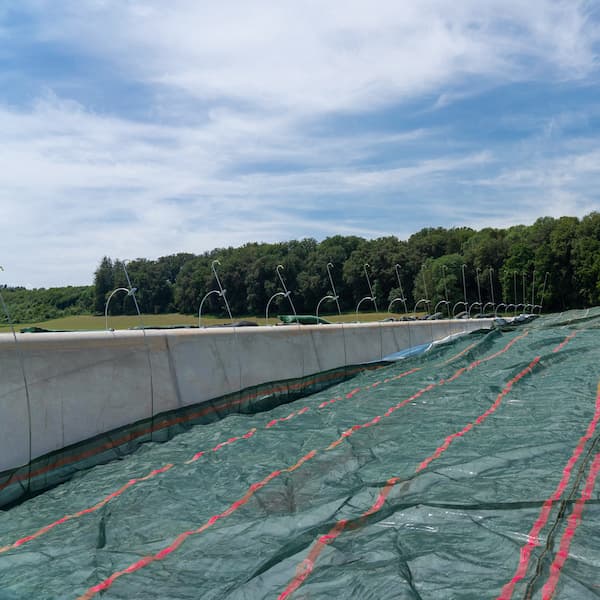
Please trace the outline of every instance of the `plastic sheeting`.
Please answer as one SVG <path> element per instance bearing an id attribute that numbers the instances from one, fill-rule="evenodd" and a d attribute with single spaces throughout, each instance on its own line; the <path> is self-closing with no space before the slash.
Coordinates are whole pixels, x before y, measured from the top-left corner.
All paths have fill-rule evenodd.
<path id="1" fill-rule="evenodd" d="M 91 469 L 50 491 L 0 514 L 0 598 L 191 598 L 237 600 L 271 598 L 447 599 L 452 598 L 600 598 L 600 309 L 544 317 L 519 327 L 471 335 L 286 405 L 255 415 L 232 415 L 216 423 L 196 427 L 164 444 L 148 444 L 122 460 Z"/>

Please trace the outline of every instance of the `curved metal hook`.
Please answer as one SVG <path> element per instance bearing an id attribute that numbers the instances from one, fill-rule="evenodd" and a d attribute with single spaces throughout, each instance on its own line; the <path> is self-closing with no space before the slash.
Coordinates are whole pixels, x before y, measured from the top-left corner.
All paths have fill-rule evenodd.
<path id="1" fill-rule="evenodd" d="M 444 263 L 441 268 L 442 272 L 442 276 L 444 285 L 445 296 L 444 297 L 447 305 L 449 305 L 448 297 L 448 292 L 446 280 L 446 274 L 448 269 L 446 265 Z M 449 310 L 449 306 L 448 307 L 448 312 Z"/>
<path id="2" fill-rule="evenodd" d="M 127 280 L 128 285 L 129 289 L 132 289 L 132 285 L 131 282 L 126 265 L 132 260 L 128 259 L 123 259 L 121 262 L 122 267 Z"/>
<path id="3" fill-rule="evenodd" d="M 440 305 L 446 305 L 448 313 L 448 316 L 450 316 L 450 303 L 446 300 L 441 300 L 435 305 L 433 313 L 434 315 L 438 312 L 437 310 Z"/>
<path id="4" fill-rule="evenodd" d="M 320 299 L 320 300 L 318 304 L 317 305 L 316 310 L 317 324 L 322 324 L 318 322 L 319 316 L 319 310 L 320 306 L 324 301 L 329 299 L 331 300 L 335 300 L 337 304 L 337 296 L 329 295 L 327 295 Z"/>
<path id="5" fill-rule="evenodd" d="M 358 313 L 360 305 L 365 301 L 371 301 L 374 303 L 376 310 L 377 308 L 377 307 L 375 303 L 375 299 L 371 296 L 364 296 L 358 303 L 356 309 L 356 318 L 358 322 Z"/>
<path id="6" fill-rule="evenodd" d="M 484 304 L 482 309 L 482 313 L 485 314 L 487 306 L 490 305 L 493 311 L 495 307 L 495 304 L 492 302 L 488 302 Z"/>
<path id="7" fill-rule="evenodd" d="M 122 267 L 126 277 L 129 289 L 128 292 L 132 296 L 138 317 L 142 328 L 144 328 L 141 311 L 135 293 L 138 289 L 133 287 L 127 270 L 126 266 L 130 261 L 129 259 L 125 259 L 121 261 Z"/>
<path id="8" fill-rule="evenodd" d="M 431 300 L 423 298 L 416 302 L 413 313 L 413 316 L 416 320 L 417 307 L 422 303 L 426 304 L 427 306 L 431 304 Z M 427 315 L 429 315 L 429 310 L 427 310 Z"/>
<path id="9" fill-rule="evenodd" d="M 464 304 L 466 310 L 468 307 L 467 295 L 466 288 L 466 282 L 465 271 L 467 267 L 467 265 L 463 263 L 461 267 L 462 276 L 463 282 Z"/>
<path id="10" fill-rule="evenodd" d="M 285 291 L 287 291 L 286 285 L 282 275 L 280 271 L 284 270 L 284 266 L 280 264 L 279 263 L 276 267 L 276 272 L 282 286 Z"/>
<path id="11" fill-rule="evenodd" d="M 456 308 L 459 306 L 463 306 L 465 307 L 465 311 L 467 311 L 468 307 L 468 305 L 467 303 L 463 301 L 458 301 L 460 302 L 456 302 L 454 306 L 453 305 L 452 314 L 453 318 L 456 318 Z"/>
<path id="12" fill-rule="evenodd" d="M 547 279 L 549 275 L 549 272 L 546 272 L 545 274 L 542 291 L 541 298 L 539 306 L 539 309 L 538 314 L 541 314 L 545 292 L 546 287 Z"/>
<path id="13" fill-rule="evenodd" d="M 282 275 L 281 274 L 281 270 L 285 270 L 282 264 L 278 264 L 276 268 L 276 272 L 278 276 L 282 286 L 285 293 L 285 297 L 287 297 L 293 312 L 294 316 L 297 316 L 296 310 L 291 297 L 291 292 L 288 290 Z"/>
<path id="14" fill-rule="evenodd" d="M 503 306 L 506 312 L 507 306 L 507 305 L 503 303 L 499 303 L 496 307 L 494 313 L 494 315 L 497 319 L 498 315 L 499 310 L 500 312 L 500 307 Z"/>
<path id="15" fill-rule="evenodd" d="M 113 296 L 117 293 L 121 291 L 126 292 L 127 296 L 132 296 L 135 294 L 136 288 L 129 288 L 119 287 L 112 291 L 107 300 L 105 304 L 105 330 L 107 331 L 109 330 L 108 325 L 108 312 L 109 304 Z"/>
<path id="16" fill-rule="evenodd" d="M 332 289 L 338 311 L 338 313 L 341 317 L 341 309 L 338 301 L 339 297 L 339 295 L 338 295 L 334 284 L 332 275 L 330 269 L 333 269 L 334 265 L 330 262 L 328 262 L 326 266 L 327 271 L 329 279 Z"/>
<path id="17" fill-rule="evenodd" d="M 424 300 L 425 299 L 429 300 L 428 299 L 429 294 L 428 293 L 427 284 L 425 275 L 425 271 L 423 271 L 422 275 L 424 288 L 425 296 Z"/>
<path id="18" fill-rule="evenodd" d="M 481 293 L 480 280 L 479 276 L 482 270 L 478 267 L 476 267 L 476 278 L 478 293 L 478 299 L 480 307 L 481 305 Z"/>
<path id="19" fill-rule="evenodd" d="M 476 306 L 476 305 L 480 307 L 480 311 L 479 314 L 481 314 L 481 306 L 482 308 L 481 302 L 476 301 L 472 303 L 468 309 L 468 318 L 471 318 L 471 312 L 474 306 Z"/>
<path id="20" fill-rule="evenodd" d="M 401 282 L 400 273 L 401 268 L 400 264 L 396 263 L 395 266 L 394 266 L 398 281 L 401 292 L 404 297 L 404 294 L 402 290 L 402 286 Z"/>
<path id="21" fill-rule="evenodd" d="M 276 292 L 276 293 L 272 295 L 267 304 L 265 313 L 266 323 L 264 324 L 268 324 L 268 317 L 269 307 L 273 299 L 274 299 L 279 296 L 288 297 L 289 297 L 289 292 Z"/>
<path id="22" fill-rule="evenodd" d="M 223 287 L 220 280 L 215 267 L 216 264 L 220 265 L 220 260 L 216 259 L 211 262 L 211 268 L 218 286 L 219 290 L 219 296 L 223 298 L 231 323 L 233 321 L 232 315 L 229 304 L 226 297 L 226 291 Z"/>
<path id="23" fill-rule="evenodd" d="M 377 311 L 378 313 L 378 308 L 376 302 L 376 298 L 374 295 L 370 279 L 366 268 L 371 266 L 367 263 L 366 262 L 363 266 L 364 271 L 370 293 L 370 298 L 372 301 L 374 305 L 376 313 Z M 357 310 L 358 312 L 358 307 Z"/>
<path id="24" fill-rule="evenodd" d="M 395 270 L 396 274 L 401 295 L 401 298 L 393 299 L 388 308 L 389 313 L 391 306 L 395 300 L 399 300 L 403 302 L 405 314 L 408 314 L 408 310 L 406 302 L 406 298 L 401 281 L 400 272 L 401 268 L 400 264 L 396 263 L 395 266 Z"/>
<path id="25" fill-rule="evenodd" d="M 398 297 L 393 299 L 392 300 L 388 306 L 387 312 L 391 314 L 391 309 L 394 303 L 397 302 L 403 302 L 405 310 L 405 314 L 408 312 L 406 306 L 406 298 L 402 297 L 403 298 Z"/>
<path id="26" fill-rule="evenodd" d="M 218 290 L 212 290 L 208 292 L 207 292 L 203 298 L 202 299 L 199 307 L 198 316 L 198 325 L 200 329 L 201 327 L 201 318 L 202 308 L 204 303 L 207 298 L 213 294 L 217 294 L 218 296 L 222 296 L 222 293 Z"/>

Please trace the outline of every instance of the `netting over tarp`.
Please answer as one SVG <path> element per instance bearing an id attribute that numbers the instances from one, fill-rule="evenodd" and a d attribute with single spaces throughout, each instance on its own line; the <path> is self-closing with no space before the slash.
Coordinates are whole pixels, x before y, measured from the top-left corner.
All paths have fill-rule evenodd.
<path id="1" fill-rule="evenodd" d="M 600 598 L 600 309 L 546 317 L 517 328 L 472 335 L 300 400 L 257 415 L 233 415 L 209 425 L 198 426 L 164 444 L 147 444 L 125 459 L 88 470 L 67 483 L 0 514 L 0 598 L 159 598 L 163 599 L 362 598 L 446 599 L 451 598 Z"/>

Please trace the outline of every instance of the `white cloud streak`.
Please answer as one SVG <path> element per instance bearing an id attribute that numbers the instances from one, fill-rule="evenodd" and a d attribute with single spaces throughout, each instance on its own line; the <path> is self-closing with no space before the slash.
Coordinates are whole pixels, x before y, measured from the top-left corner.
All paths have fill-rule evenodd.
<path id="1" fill-rule="evenodd" d="M 233 2 L 219 5 L 177 0 L 167 5 L 159 1 L 25 2 L 33 19 L 31 43 L 59 44 L 75 53 L 105 62 L 122 78 L 148 87 L 151 121 L 134 121 L 125 114 L 95 111 L 51 90 L 24 106 L 0 107 L 0 220 L 13 224 L 4 237 L 1 258 L 11 282 L 40 286 L 89 282 L 101 256 L 152 257 L 178 251 L 198 252 L 218 246 L 340 233 L 409 235 L 412 224 L 469 224 L 468 200 L 454 198 L 451 213 L 443 200 L 445 185 L 496 191 L 481 207 L 495 206 L 499 191 L 526 187 L 530 194 L 551 188 L 556 207 L 562 202 L 580 214 L 597 201 L 577 181 L 598 175 L 592 166 L 600 145 L 558 160 L 541 157 L 534 167 L 515 169 L 513 163 L 486 145 L 456 147 L 446 141 L 453 127 L 409 129 L 401 133 L 375 131 L 319 133 L 316 123 L 325 118 L 368 114 L 371 110 L 421 98 L 439 108 L 468 95 L 474 80 L 484 86 L 532 80 L 559 81 L 595 78 L 599 29 L 587 16 L 585 2 L 546 0 L 435 1 L 319 3 Z M 419 193 L 428 198 L 427 207 L 404 224 L 404 231 L 390 230 L 390 217 L 397 209 L 414 212 Z M 371 216 L 367 222 L 356 214 L 368 202 Z M 0 36 L 11 35 L 0 11 Z M 383 165 L 378 162 L 384 146 L 393 148 Z M 440 223 L 425 222 L 436 212 L 448 220 Z M 496 213 L 498 227 L 513 218 Z M 165 103 L 162 97 L 183 99 L 182 105 Z"/>
<path id="2" fill-rule="evenodd" d="M 191 0 L 175 0 L 166 7 L 163 2 L 115 0 L 95 3 L 63 3 L 52 19 L 45 19 L 39 35 L 44 40 L 67 40 L 112 60 L 138 80 L 178 87 L 202 99 L 236 98 L 259 106 L 304 113 L 318 111 L 363 110 L 456 83 L 457 76 L 468 75 L 518 80 L 542 74 L 567 79 L 584 76 L 597 67 L 594 46 L 598 39 L 597 27 L 586 18 L 586 3 L 575 0 L 493 0 L 483 3 L 477 0 L 423 0 L 401 3 L 378 0 L 367 7 L 356 0 L 326 4 L 318 2 L 280 3 L 269 1 L 202 4 Z M 47 12 L 56 2 L 43 3 Z"/>

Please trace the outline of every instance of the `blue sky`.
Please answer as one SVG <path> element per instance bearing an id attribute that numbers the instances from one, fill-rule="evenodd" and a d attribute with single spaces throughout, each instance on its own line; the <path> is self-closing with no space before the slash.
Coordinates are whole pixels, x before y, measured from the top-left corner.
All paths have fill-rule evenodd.
<path id="1" fill-rule="evenodd" d="M 227 2 L 107 0 L 0 0 L 0 202 L 2 283 L 32 287 L 90 283 L 101 256 L 153 258 L 182 251 L 199 253 L 219 246 L 345 234 L 373 237 L 395 235 L 402 239 L 426 226 L 504 227 L 545 216 L 582 215 L 600 209 L 600 2 L 569 0 L 423 0 L 356 2 Z"/>

